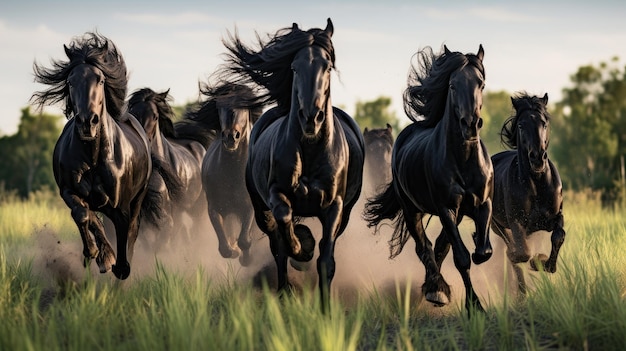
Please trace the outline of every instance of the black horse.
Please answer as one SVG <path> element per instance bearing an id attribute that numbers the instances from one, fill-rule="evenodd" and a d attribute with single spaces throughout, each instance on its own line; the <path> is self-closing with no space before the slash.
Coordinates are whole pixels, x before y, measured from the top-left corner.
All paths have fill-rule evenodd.
<path id="1" fill-rule="evenodd" d="M 50 103 L 64 102 L 66 115 L 69 119 L 56 144 L 53 156 L 53 171 L 62 198 L 71 210 L 71 214 L 80 232 L 84 246 L 85 266 L 94 257 L 102 273 L 112 270 L 117 278 L 124 279 L 130 275 L 130 263 L 139 226 L 139 218 L 142 205 L 152 208 L 144 199 L 152 167 L 148 140 L 143 129 L 134 117 L 123 111 L 127 87 L 127 72 L 124 60 L 112 41 L 97 33 L 87 33 L 64 48 L 69 61 L 54 60 L 50 69 L 34 63 L 35 81 L 52 86 L 47 90 L 34 93 L 32 99 L 41 106 Z M 117 240 L 117 260 L 110 244 L 105 235 L 102 221 L 95 212 L 104 213 L 114 223 Z"/>
<path id="2" fill-rule="evenodd" d="M 547 151 L 549 140 L 548 129 L 550 118 L 547 108 L 548 96 L 538 97 L 521 94 L 512 98 L 512 103 L 516 113 L 504 123 L 501 132 L 502 143 L 514 150 L 503 151 L 492 156 L 495 177 L 493 203 L 493 216 L 491 227 L 495 233 L 502 237 L 507 246 L 507 255 L 513 266 L 518 281 L 519 291 L 523 294 L 527 290 L 523 273 L 518 264 L 529 261 L 530 254 L 526 241 L 528 236 L 540 230 L 551 231 L 551 251 L 549 259 L 542 253 L 529 262 L 532 269 L 537 270 L 540 263 L 547 272 L 555 273 L 558 254 L 566 234 L 563 228 L 564 222 L 562 211 L 562 185 L 560 176 L 555 166 L 548 158 Z"/>
<path id="3" fill-rule="evenodd" d="M 293 27 L 280 30 L 266 43 L 260 42 L 261 49 L 257 51 L 244 46 L 236 36 L 225 43 L 230 53 L 228 72 L 238 74 L 242 81 L 255 83 L 267 90 L 261 97 L 268 102 L 276 102 L 277 106 L 263 114 L 252 130 L 246 176 L 246 185 L 252 201 L 258 226 L 269 236 L 270 246 L 277 268 L 279 292 L 290 287 L 287 275 L 288 256 L 300 262 L 310 261 L 314 254 L 315 240 L 309 228 L 298 222 L 301 217 L 318 217 L 323 228 L 319 246 L 320 252 L 317 264 L 322 310 L 327 312 L 330 301 L 330 286 L 335 273 L 334 249 L 336 240 L 346 229 L 351 211 L 361 193 L 364 158 L 364 143 L 360 129 L 351 117 L 331 104 L 330 91 L 331 72 L 335 65 L 335 54 L 331 39 L 334 28 L 329 18 L 325 29 L 313 28 L 303 32 L 294 22 Z"/>
<path id="4" fill-rule="evenodd" d="M 239 258 L 241 264 L 245 266 L 250 265 L 251 231 L 254 220 L 254 212 L 245 184 L 245 171 L 248 154 L 249 137 L 252 126 L 262 113 L 262 108 L 255 103 L 256 99 L 252 89 L 244 85 L 229 83 L 221 83 L 214 87 L 205 85 L 201 90 L 206 99 L 195 113 L 195 119 L 202 120 L 212 128 L 219 131 L 220 141 L 211 144 L 203 160 L 201 169 L 202 181 L 208 207 L 208 214 L 217 236 L 219 244 L 218 250 L 223 258 Z M 240 226 L 235 239 L 229 233 L 226 218 L 231 214 Z"/>
<path id="5" fill-rule="evenodd" d="M 469 272 L 471 264 L 469 252 L 462 241 L 457 226 L 465 215 L 472 218 L 477 226 L 473 237 L 476 247 L 471 259 L 477 264 L 487 261 L 492 253 L 488 232 L 491 216 L 491 197 L 493 190 L 493 168 L 486 149 L 479 136 L 482 120 L 480 116 L 485 75 L 482 61 L 484 52 L 481 44 L 476 55 L 449 51 L 444 45 L 444 52 L 435 56 L 430 48 L 426 48 L 418 53 L 419 67 L 414 66 L 404 95 L 405 111 L 413 123 L 405 128 L 395 141 L 392 158 L 392 180 L 385 190 L 366 203 L 365 216 L 369 226 L 375 226 L 378 232 L 382 220 L 395 219 L 395 231 L 390 242 L 391 258 L 399 254 L 410 236 L 416 241 L 416 252 L 426 269 L 426 278 L 422 290 L 427 300 L 438 306 L 449 303 L 450 289 L 439 271 L 442 263 L 452 244 L 455 265 L 462 277 L 466 291 L 466 310 L 472 305 L 479 310 L 483 309 L 472 285 Z M 437 240 L 434 252 L 423 226 L 422 219 L 427 213 L 440 217 L 443 229 Z"/>
<path id="6" fill-rule="evenodd" d="M 197 220 L 205 210 L 206 206 L 202 195 L 201 164 L 206 151 L 206 147 L 211 143 L 214 134 L 209 127 L 201 123 L 195 123 L 195 128 L 186 128 L 190 133 L 182 134 L 175 126 L 181 123 L 189 123 L 184 120 L 174 123 L 175 115 L 170 105 L 169 91 L 158 93 L 149 88 L 143 88 L 133 92 L 128 101 L 128 111 L 135 116 L 142 125 L 150 142 L 152 156 L 153 160 L 159 160 L 155 164 L 149 187 L 160 192 L 162 203 L 160 207 L 166 209 L 163 216 L 155 223 L 159 231 L 170 234 L 166 238 L 160 237 L 153 238 L 157 248 L 179 233 L 184 239 L 189 237 L 185 233 L 187 219 L 183 214 L 189 215 L 192 221 L 190 232 L 195 233 L 199 231 Z"/>
<path id="7" fill-rule="evenodd" d="M 365 178 L 364 183 L 368 185 L 366 194 L 370 195 L 373 194 L 382 187 L 390 183 L 392 179 L 391 170 L 391 159 L 394 141 L 393 130 L 391 125 L 387 124 L 385 128 L 375 128 L 371 129 L 366 127 L 363 132 L 366 151 L 365 156 L 365 164 L 364 168 L 365 174 Z"/>

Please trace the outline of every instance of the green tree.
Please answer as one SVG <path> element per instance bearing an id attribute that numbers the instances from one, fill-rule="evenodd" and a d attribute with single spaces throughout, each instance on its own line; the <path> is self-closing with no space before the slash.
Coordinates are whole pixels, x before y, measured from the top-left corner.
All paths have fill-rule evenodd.
<path id="1" fill-rule="evenodd" d="M 0 152 L 3 156 L 0 160 L 0 180 L 7 190 L 16 189 L 20 196 L 26 197 L 32 192 L 47 187 L 51 189 L 56 186 L 52 170 L 52 156 L 54 147 L 60 133 L 60 121 L 62 117 L 43 113 L 38 115 L 31 114 L 29 107 L 23 109 L 17 133 L 13 135 L 0 137 Z"/>
<path id="2" fill-rule="evenodd" d="M 502 90 L 493 92 L 489 91 L 486 91 L 483 96 L 483 105 L 481 113 L 484 122 L 480 134 L 481 138 L 485 144 L 490 155 L 505 150 L 505 147 L 502 145 L 500 135 L 501 129 L 506 119 L 511 116 L 514 111 L 512 106 L 510 93 Z"/>
<path id="3" fill-rule="evenodd" d="M 399 120 L 396 117 L 395 112 L 389 109 L 392 100 L 388 97 L 381 96 L 375 100 L 363 102 L 357 100 L 354 118 L 362 130 L 366 128 L 385 128 L 387 123 L 391 125 L 396 136 L 400 132 L 401 128 Z"/>
<path id="4" fill-rule="evenodd" d="M 624 158 L 626 151 L 626 72 L 619 64 L 619 59 L 615 57 L 607 63 L 602 61 L 598 66 L 590 65 L 582 66 L 570 78 L 573 86 L 563 90 L 563 99 L 557 105 L 554 113 L 553 134 L 554 154 L 566 186 L 576 190 L 588 188 L 602 191 L 602 196 L 606 203 L 611 203 L 619 199 L 624 190 Z"/>

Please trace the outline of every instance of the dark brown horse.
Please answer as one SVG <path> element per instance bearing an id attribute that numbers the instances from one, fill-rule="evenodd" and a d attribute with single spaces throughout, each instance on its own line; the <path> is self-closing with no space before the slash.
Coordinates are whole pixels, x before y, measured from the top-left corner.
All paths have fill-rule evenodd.
<path id="1" fill-rule="evenodd" d="M 135 116 L 142 125 L 150 142 L 153 159 L 158 161 L 150 180 L 150 189 L 158 189 L 162 194 L 162 203 L 160 207 L 167 209 L 158 224 L 159 231 L 169 234 L 165 237 L 155 237 L 154 242 L 157 249 L 170 239 L 179 236 L 183 239 L 188 239 L 189 235 L 199 232 L 199 219 L 205 210 L 206 206 L 202 192 L 201 165 L 207 146 L 211 143 L 214 133 L 208 126 L 201 123 L 195 123 L 195 128 L 186 128 L 194 134 L 182 134 L 176 126 L 182 123 L 189 123 L 186 118 L 178 122 L 173 121 L 175 116 L 169 102 L 168 91 L 157 93 L 149 88 L 143 88 L 134 92 L 128 100 L 128 111 Z M 187 222 L 191 219 L 191 228 L 187 228 Z"/>
<path id="2" fill-rule="evenodd" d="M 361 193 L 364 156 L 364 142 L 358 125 L 344 112 L 332 106 L 330 90 L 331 72 L 335 65 L 335 53 L 331 38 L 334 31 L 332 21 L 328 19 L 326 28 L 303 31 L 296 24 L 280 31 L 266 43 L 260 42 L 261 49 L 257 51 L 247 47 L 236 37 L 225 43 L 230 53 L 229 72 L 234 72 L 245 82 L 250 82 L 267 89 L 266 102 L 277 102 L 276 107 L 263 114 L 252 130 L 246 177 L 247 188 L 251 198 L 258 227 L 269 236 L 270 246 L 277 268 L 279 292 L 290 287 L 287 275 L 288 256 L 300 262 L 310 261 L 314 255 L 315 239 L 308 227 L 298 222 L 300 217 L 317 217 L 322 225 L 322 235 L 319 245 L 320 252 L 317 264 L 322 310 L 327 312 L 330 302 L 330 286 L 335 273 L 334 249 L 336 240 L 346 229 L 351 211 Z"/>
<path id="3" fill-rule="evenodd" d="M 561 178 L 555 166 L 548 158 L 547 151 L 549 140 L 549 127 L 550 116 L 547 110 L 548 96 L 539 97 L 521 94 L 512 98 L 512 103 L 516 113 L 504 123 L 501 132 L 502 143 L 512 149 L 492 155 L 494 169 L 495 185 L 493 201 L 493 218 L 491 226 L 495 233 L 502 237 L 507 246 L 507 255 L 513 266 L 518 282 L 519 289 L 522 294 L 526 292 L 526 285 L 523 273 L 519 265 L 530 260 L 530 252 L 526 242 L 529 235 L 541 230 L 552 232 L 551 237 L 552 248 L 549 258 L 541 253 L 530 261 L 530 267 L 536 271 L 541 264 L 546 272 L 555 273 L 558 254 L 566 234 L 563 228 L 564 222 L 562 211 L 563 200 Z"/>
<path id="4" fill-rule="evenodd" d="M 493 190 L 493 170 L 490 158 L 479 134 L 482 125 L 481 112 L 485 73 L 482 61 L 484 53 L 481 45 L 476 55 L 449 51 L 444 45 L 444 52 L 435 56 L 429 47 L 418 53 L 420 66 L 413 68 L 405 95 L 405 111 L 413 122 L 400 133 L 394 145 L 392 160 L 392 180 L 385 190 L 366 203 L 365 216 L 369 226 L 375 226 L 377 231 L 382 220 L 395 220 L 395 230 L 391 242 L 391 258 L 399 254 L 410 236 L 416 242 L 416 252 L 426 269 L 426 278 L 422 289 L 426 299 L 436 305 L 446 305 L 450 298 L 450 289 L 440 272 L 441 264 L 452 244 L 455 265 L 463 280 L 466 292 L 465 306 L 469 312 L 472 307 L 482 310 L 480 302 L 473 288 L 469 272 L 471 264 L 470 255 L 462 240 L 457 226 L 465 215 L 474 220 L 476 228 L 474 235 L 475 251 L 471 256 L 474 263 L 479 264 L 488 260 L 493 255 L 488 233 L 491 216 L 491 197 Z M 438 215 L 444 229 L 437 240 L 435 251 L 425 232 L 422 220 L 426 214 Z"/>
<path id="5" fill-rule="evenodd" d="M 250 250 L 252 242 L 251 231 L 254 221 L 254 212 L 245 184 L 245 171 L 248 154 L 249 137 L 252 126 L 262 113 L 261 107 L 255 104 L 256 97 L 251 88 L 244 85 L 228 83 L 221 83 L 214 87 L 206 85 L 201 90 L 206 99 L 195 114 L 195 119 L 200 120 L 218 131 L 219 140 L 210 145 L 203 160 L 201 174 L 208 207 L 208 215 L 217 235 L 219 244 L 218 250 L 223 258 L 239 258 L 240 263 L 245 266 L 251 263 Z M 231 215 L 235 217 L 229 224 L 226 218 Z M 240 228 L 235 230 L 231 224 L 236 225 Z M 235 231 L 236 235 L 230 233 Z"/>
<path id="6" fill-rule="evenodd" d="M 102 273 L 112 270 L 117 278 L 124 279 L 130 275 L 130 263 L 139 226 L 139 218 L 142 205 L 150 207 L 144 200 L 152 167 L 148 140 L 143 129 L 134 117 L 123 110 L 127 86 L 127 73 L 124 61 L 113 42 L 97 33 L 89 33 L 64 47 L 69 61 L 52 61 L 52 69 L 34 64 L 35 81 L 52 86 L 47 90 L 35 93 L 32 98 L 41 107 L 48 103 L 64 102 L 66 115 L 69 119 L 58 140 L 54 151 L 53 160 L 54 175 L 62 198 L 71 210 L 71 214 L 80 232 L 84 247 L 85 265 L 94 257 Z M 96 212 L 104 213 L 114 223 L 117 239 L 117 259 L 105 234 L 103 224 Z"/>
<path id="7" fill-rule="evenodd" d="M 366 127 L 363 132 L 366 152 L 365 153 L 365 163 L 364 170 L 365 172 L 364 183 L 367 184 L 366 191 L 366 195 L 372 195 L 382 187 L 390 183 L 392 179 L 391 170 L 391 159 L 394 141 L 393 130 L 391 125 L 387 124 L 385 128 L 375 128 L 371 129 Z"/>

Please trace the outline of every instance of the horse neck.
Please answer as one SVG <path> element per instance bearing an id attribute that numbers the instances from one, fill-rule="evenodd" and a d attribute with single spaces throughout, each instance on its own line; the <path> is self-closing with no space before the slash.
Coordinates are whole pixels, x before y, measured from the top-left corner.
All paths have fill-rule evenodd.
<path id="1" fill-rule="evenodd" d="M 151 144 L 151 152 L 154 154 L 162 156 L 166 153 L 165 152 L 167 140 L 164 136 L 160 131 L 160 129 L 157 124 Z"/>

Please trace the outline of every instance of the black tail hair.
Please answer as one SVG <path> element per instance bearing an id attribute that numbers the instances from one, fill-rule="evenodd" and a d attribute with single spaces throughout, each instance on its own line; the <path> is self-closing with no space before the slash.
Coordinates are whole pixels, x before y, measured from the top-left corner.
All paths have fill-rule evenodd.
<path id="1" fill-rule="evenodd" d="M 394 258 L 401 252 L 409 237 L 400 201 L 398 199 L 393 183 L 389 183 L 385 190 L 372 198 L 368 199 L 366 203 L 363 216 L 367 223 L 368 227 L 374 227 L 377 234 L 380 230 L 382 220 L 393 220 L 394 230 L 392 237 L 388 242 L 390 247 L 390 258 Z"/>

